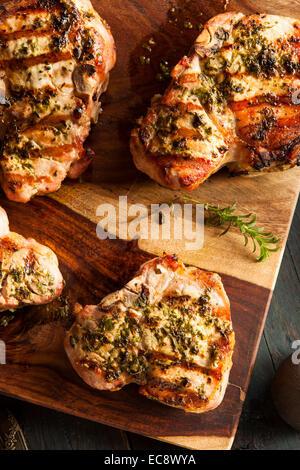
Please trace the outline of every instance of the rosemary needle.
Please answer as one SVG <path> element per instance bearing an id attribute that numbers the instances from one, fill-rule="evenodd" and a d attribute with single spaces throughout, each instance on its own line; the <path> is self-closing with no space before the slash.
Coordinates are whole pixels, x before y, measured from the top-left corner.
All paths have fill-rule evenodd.
<path id="1" fill-rule="evenodd" d="M 231 228 L 236 228 L 240 231 L 244 238 L 245 246 L 248 244 L 250 238 L 253 244 L 253 254 L 257 249 L 258 246 L 260 250 L 259 256 L 256 258 L 259 263 L 267 260 L 271 252 L 277 252 L 281 246 L 277 244 L 282 240 L 271 232 L 265 232 L 263 227 L 256 226 L 257 214 L 255 213 L 250 213 L 243 215 L 234 215 L 236 208 L 236 202 L 230 206 L 222 208 L 218 205 L 203 204 L 205 210 L 208 214 L 207 223 L 214 226 L 220 226 L 225 227 L 224 231 L 219 235 L 221 236 L 225 235 Z M 186 202 L 193 202 L 197 204 L 202 204 L 201 202 L 184 196 L 183 201 Z"/>

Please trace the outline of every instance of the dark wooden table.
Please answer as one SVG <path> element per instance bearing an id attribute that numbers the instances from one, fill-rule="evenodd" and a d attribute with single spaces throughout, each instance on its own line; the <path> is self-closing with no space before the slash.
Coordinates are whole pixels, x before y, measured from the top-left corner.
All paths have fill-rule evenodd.
<path id="1" fill-rule="evenodd" d="M 283 449 L 300 449 L 300 434 L 294 431 L 281 420 L 275 410 L 270 395 L 270 384 L 275 371 L 286 356 L 292 352 L 291 343 L 300 336 L 300 202 L 299 201 L 283 260 L 271 306 L 261 342 L 249 389 L 240 422 L 233 449 Z M 52 450 L 57 449 L 103 449 L 107 450 L 126 449 L 157 450 L 167 451 L 176 447 L 140 436 L 120 431 L 98 424 L 11 399 L 0 398 L 0 407 L 8 407 L 18 420 L 23 430 L 30 449 Z"/>

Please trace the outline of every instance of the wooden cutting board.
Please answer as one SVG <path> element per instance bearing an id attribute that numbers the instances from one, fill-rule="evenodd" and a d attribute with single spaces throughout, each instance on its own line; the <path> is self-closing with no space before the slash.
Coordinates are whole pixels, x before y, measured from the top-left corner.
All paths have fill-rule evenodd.
<path id="1" fill-rule="evenodd" d="M 228 388 L 220 408 L 202 415 L 190 414 L 158 404 L 138 395 L 136 386 L 132 385 L 118 392 L 98 392 L 85 385 L 72 369 L 63 350 L 62 343 L 68 320 L 57 319 L 52 307 L 33 307 L 19 312 L 17 318 L 5 329 L 0 329 L 0 338 L 7 344 L 7 364 L 0 366 L 0 393 L 75 415 L 193 449 L 230 449 L 234 437 L 246 392 L 299 191 L 300 169 L 254 178 L 238 177 L 230 178 L 225 170 L 213 177 L 193 193 L 193 197 L 202 201 L 224 205 L 237 201 L 240 212 L 257 211 L 260 223 L 283 238 L 282 249 L 263 264 L 256 263 L 254 255 L 244 247 L 240 236 L 232 232 L 219 239 L 216 228 L 205 228 L 205 247 L 198 251 L 185 251 L 183 243 L 139 240 L 138 246 L 125 240 L 99 240 L 96 235 L 96 208 L 100 203 L 109 202 L 117 206 L 119 195 L 128 195 L 128 204 L 137 203 L 151 204 L 171 201 L 181 194 L 160 187 L 136 171 L 132 163 L 128 147 L 129 133 L 135 119 L 145 111 L 152 95 L 163 90 L 167 85 L 156 80 L 160 59 L 168 60 L 172 65 L 187 52 L 197 34 L 197 25 L 224 10 L 224 2 L 217 0 L 184 1 L 148 0 L 94 0 L 93 5 L 110 24 L 117 44 L 118 64 L 112 73 L 109 89 L 103 101 L 104 112 L 98 124 L 91 133 L 88 145 L 96 151 L 96 159 L 83 178 L 84 182 L 66 182 L 60 191 L 48 198 L 38 197 L 25 206 L 1 198 L 0 202 L 8 212 L 12 229 L 48 245 L 57 253 L 66 282 L 66 295 L 69 299 L 70 311 L 75 300 L 83 304 L 96 303 L 106 294 L 122 286 L 134 273 L 141 263 L 164 251 L 177 252 L 184 262 L 221 273 L 231 303 L 233 320 L 237 343 L 233 359 L 234 363 Z M 264 12 L 300 16 L 300 3 L 295 0 L 289 2 L 274 0 L 264 2 Z M 227 10 L 235 9 L 250 13 L 262 10 L 261 2 L 230 1 Z M 156 44 L 150 55 L 142 46 L 152 37 Z M 139 58 L 143 54 L 151 57 L 151 65 L 141 65 Z M 171 6 L 178 8 L 175 22 L 168 12 Z M 191 21 L 194 29 L 183 29 L 184 21 Z M 62 312 L 62 304 L 56 305 L 56 312 Z"/>

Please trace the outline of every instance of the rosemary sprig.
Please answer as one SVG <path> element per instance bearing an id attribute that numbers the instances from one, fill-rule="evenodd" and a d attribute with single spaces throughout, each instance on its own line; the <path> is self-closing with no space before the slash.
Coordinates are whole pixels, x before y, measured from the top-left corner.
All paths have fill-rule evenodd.
<path id="1" fill-rule="evenodd" d="M 259 262 L 263 262 L 267 260 L 271 252 L 277 252 L 281 246 L 277 244 L 282 240 L 271 232 L 265 232 L 263 227 L 256 227 L 257 213 L 250 213 L 243 215 L 233 215 L 236 209 L 236 202 L 230 206 L 221 209 L 219 205 L 216 206 L 208 204 L 203 204 L 205 210 L 208 214 L 207 223 L 214 226 L 225 226 L 224 231 L 219 235 L 221 236 L 225 235 L 231 228 L 237 228 L 243 236 L 245 241 L 244 245 L 246 246 L 251 238 L 253 245 L 253 254 L 257 249 L 258 246 L 260 250 L 259 256 L 255 259 Z M 184 196 L 183 201 L 186 202 L 193 202 L 197 204 L 202 204 L 201 202 Z"/>

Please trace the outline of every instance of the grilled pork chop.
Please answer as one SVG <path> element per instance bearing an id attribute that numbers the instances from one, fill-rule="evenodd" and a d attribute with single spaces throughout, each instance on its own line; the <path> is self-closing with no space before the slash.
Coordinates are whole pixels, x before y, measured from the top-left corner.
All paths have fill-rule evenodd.
<path id="1" fill-rule="evenodd" d="M 114 42 L 108 26 L 93 9 L 89 0 L 15 0 L 0 6 L 0 137 L 2 144 L 1 166 L 2 170 L 1 183 L 8 198 L 16 201 L 27 202 L 34 195 L 56 191 L 66 177 L 77 178 L 86 168 L 92 159 L 92 152 L 84 149 L 83 144 L 90 131 L 91 121 L 96 122 L 101 107 L 100 96 L 107 88 L 109 73 L 115 62 L 115 51 Z"/>
<path id="2" fill-rule="evenodd" d="M 48 303 L 59 296 L 63 288 L 63 279 L 58 267 L 58 263 L 57 258 L 53 251 L 47 247 L 40 244 L 33 239 L 26 239 L 20 235 L 9 230 L 8 218 L 4 209 L 0 207 L 0 312 L 10 309 L 14 309 L 26 305 L 41 304 Z"/>
<path id="3" fill-rule="evenodd" d="M 76 320 L 66 337 L 65 348 L 73 367 L 86 383 L 99 390 L 118 390 L 127 384 L 134 382 L 140 385 L 140 393 L 165 404 L 192 412 L 200 413 L 213 409 L 219 405 L 224 395 L 232 363 L 231 359 L 234 345 L 234 335 L 231 322 L 229 302 L 221 281 L 217 274 L 202 271 L 194 267 L 186 267 L 174 257 L 166 255 L 162 258 L 157 258 L 143 265 L 136 276 L 122 289 L 105 297 L 98 306 L 87 306 L 78 313 Z"/>
<path id="4" fill-rule="evenodd" d="M 172 72 L 172 82 L 163 96 L 155 96 L 145 118 L 141 119 L 132 133 L 131 148 L 135 164 L 138 168 L 162 185 L 174 189 L 194 189 L 222 166 L 227 165 L 232 172 L 238 174 L 250 174 L 290 168 L 300 164 L 300 65 L 299 61 L 300 47 L 300 21 L 290 18 L 268 15 L 256 15 L 246 16 L 241 13 L 229 12 L 215 17 L 208 21 L 195 43 L 189 56 L 182 59 Z"/>

